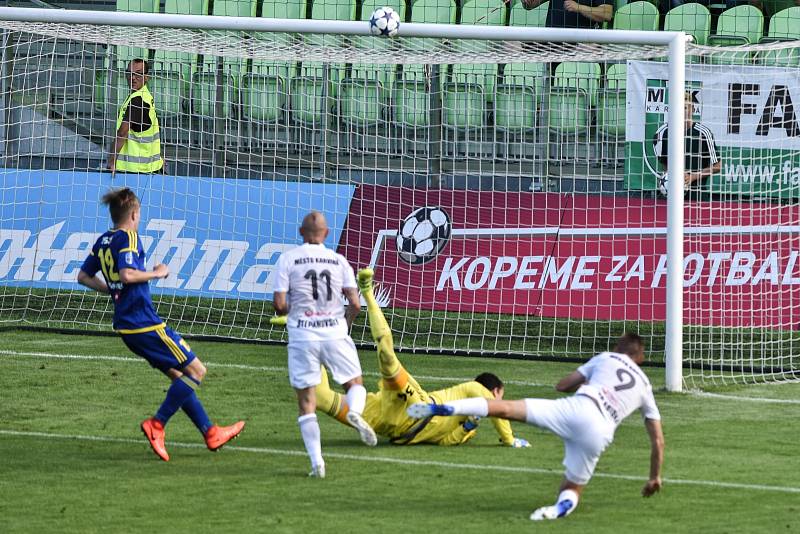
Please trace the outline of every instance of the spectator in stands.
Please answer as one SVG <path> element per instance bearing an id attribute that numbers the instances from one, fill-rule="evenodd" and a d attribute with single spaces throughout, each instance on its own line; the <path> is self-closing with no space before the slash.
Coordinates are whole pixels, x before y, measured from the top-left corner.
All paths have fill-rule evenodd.
<path id="1" fill-rule="evenodd" d="M 108 167 L 113 174 L 117 172 L 150 173 L 162 172 L 164 164 L 161 154 L 159 125 L 152 96 L 147 87 L 149 65 L 144 59 L 138 58 L 130 62 L 126 75 L 132 91 L 119 110 L 116 126 L 117 131 L 115 141 L 108 159 Z"/>
<path id="2" fill-rule="evenodd" d="M 546 27 L 567 28 L 599 28 L 603 23 L 612 21 L 614 0 L 550 0 L 548 7 L 546 22 Z M 544 0 L 522 0 L 523 7 L 528 10 L 538 7 Z"/>
<path id="3" fill-rule="evenodd" d="M 707 126 L 695 121 L 693 117 L 695 103 L 691 93 L 687 92 L 685 99 L 684 182 L 685 192 L 685 198 L 693 200 L 709 200 L 716 198 L 709 192 L 709 177 L 721 171 L 721 165 L 716 144 L 711 131 Z M 664 167 L 668 169 L 668 128 L 666 123 L 656 131 L 653 141 L 655 155 Z"/>

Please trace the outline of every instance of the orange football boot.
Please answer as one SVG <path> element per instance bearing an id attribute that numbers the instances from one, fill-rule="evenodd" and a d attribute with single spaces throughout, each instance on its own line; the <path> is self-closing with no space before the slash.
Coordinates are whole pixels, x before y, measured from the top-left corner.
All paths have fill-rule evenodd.
<path id="1" fill-rule="evenodd" d="M 245 426 L 245 421 L 240 421 L 232 425 L 224 427 L 222 427 L 215 425 L 211 427 L 205 435 L 205 439 L 208 449 L 212 451 L 217 451 L 228 442 L 238 436 Z"/>
<path id="2" fill-rule="evenodd" d="M 140 426 L 142 431 L 147 438 L 153 451 L 164 461 L 169 461 L 169 456 L 166 450 L 164 441 L 165 437 L 165 433 L 163 424 L 155 418 L 150 418 L 142 422 Z"/>

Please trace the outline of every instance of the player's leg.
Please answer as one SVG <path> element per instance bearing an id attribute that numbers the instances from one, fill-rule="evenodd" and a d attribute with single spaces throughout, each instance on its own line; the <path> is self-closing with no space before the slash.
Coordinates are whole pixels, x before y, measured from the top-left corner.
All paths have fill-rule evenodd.
<path id="1" fill-rule="evenodd" d="M 325 465 L 321 450 L 321 435 L 316 413 L 316 401 L 315 388 L 321 381 L 321 362 L 319 358 L 319 343 L 289 343 L 288 348 L 288 366 L 290 383 L 295 390 L 298 402 L 299 415 L 297 420 L 303 441 L 311 462 L 311 471 L 308 476 L 319 478 L 325 478 Z"/>
<path id="2" fill-rule="evenodd" d="M 195 377 L 179 372 L 191 364 L 195 358 L 193 354 L 188 355 L 181 350 L 174 340 L 167 336 L 164 327 L 152 331 L 135 334 L 127 334 L 122 336 L 122 340 L 131 351 L 144 358 L 154 367 L 169 375 L 170 368 L 176 370 L 175 377 L 167 392 L 165 399 L 154 416 L 142 422 L 140 426 L 155 453 L 164 461 L 168 461 L 169 457 L 164 444 L 165 434 L 164 427 L 169 420 L 194 392 L 205 370 L 203 364 L 193 364 L 192 369 Z"/>
<path id="3" fill-rule="evenodd" d="M 344 424 L 349 425 L 346 419 L 346 415 L 348 411 L 348 406 L 343 395 L 331 389 L 328 378 L 326 369 L 322 366 L 321 371 L 321 382 L 315 387 L 315 392 L 317 409 L 326 413 Z"/>
<path id="4" fill-rule="evenodd" d="M 377 437 L 373 429 L 362 416 L 365 407 L 367 394 L 363 382 L 360 364 L 355 346 L 351 338 L 350 337 L 322 342 L 322 357 L 323 361 L 330 371 L 335 381 L 343 385 L 346 391 L 346 402 L 348 406 L 346 417 L 347 421 L 359 432 L 361 440 L 368 446 L 377 446 Z"/>
<path id="5" fill-rule="evenodd" d="M 452 416 L 465 415 L 479 417 L 484 417 L 488 416 L 523 422 L 527 422 L 527 413 L 526 400 L 492 400 L 478 397 L 454 400 L 442 404 L 424 403 L 414 404 L 408 407 L 408 415 L 415 418 L 423 418 L 431 416 Z"/>
<path id="6" fill-rule="evenodd" d="M 374 274 L 372 269 L 363 269 L 358 272 L 357 281 L 361 293 L 367 305 L 368 320 L 372 336 L 377 346 L 378 358 L 381 375 L 383 380 L 382 387 L 399 391 L 405 389 L 410 377 L 399 361 L 393 348 L 393 339 L 391 329 L 375 298 L 372 283 Z"/>
<path id="7" fill-rule="evenodd" d="M 576 509 L 585 486 L 591 478 L 600 455 L 593 440 L 589 439 L 574 440 L 564 439 L 564 445 L 565 453 L 563 463 L 565 467 L 565 474 L 560 487 L 556 502 L 552 505 L 538 508 L 531 514 L 530 519 L 534 521 L 556 519 L 565 517 Z M 592 434 L 593 428 L 584 429 L 586 434 Z"/>
<path id="8" fill-rule="evenodd" d="M 180 406 L 203 436 L 208 449 L 212 451 L 217 451 L 227 443 L 238 436 L 244 428 L 245 423 L 240 421 L 228 426 L 219 426 L 212 423 L 196 393 L 207 372 L 206 367 L 192 351 L 190 347 L 178 334 L 167 326 L 163 331 L 173 350 L 176 349 L 183 353 L 187 363 L 178 370 L 172 369 L 180 374 L 173 381 L 173 385 L 179 381 L 183 381 L 192 387 L 192 392 L 188 395 Z M 170 404 L 165 409 L 171 411 L 174 406 Z M 162 408 L 168 405 L 166 400 Z M 160 418 L 157 413 L 156 418 Z"/>

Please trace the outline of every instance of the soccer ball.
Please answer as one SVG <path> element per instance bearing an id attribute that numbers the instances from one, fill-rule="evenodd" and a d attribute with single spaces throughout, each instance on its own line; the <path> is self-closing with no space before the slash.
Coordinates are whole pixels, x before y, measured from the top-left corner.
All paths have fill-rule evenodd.
<path id="1" fill-rule="evenodd" d="M 423 264 L 435 258 L 449 240 L 451 233 L 451 221 L 449 215 L 440 207 L 422 207 L 415 210 L 404 219 L 396 238 L 396 245 L 399 256 L 406 262 L 413 265 Z"/>
<path id="2" fill-rule="evenodd" d="M 659 175 L 657 182 L 659 191 L 665 198 L 668 194 L 668 174 L 665 172 Z"/>
<path id="3" fill-rule="evenodd" d="M 371 33 L 376 36 L 393 37 L 397 34 L 400 24 L 400 18 L 398 13 L 391 7 L 383 7 L 375 10 L 372 14 L 369 23 Z"/>

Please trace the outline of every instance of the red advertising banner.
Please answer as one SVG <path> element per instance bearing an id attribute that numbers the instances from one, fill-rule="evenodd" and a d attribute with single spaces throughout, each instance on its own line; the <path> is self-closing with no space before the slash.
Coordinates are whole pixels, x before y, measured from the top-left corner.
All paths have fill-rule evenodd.
<path id="1" fill-rule="evenodd" d="M 666 313 L 666 201 L 605 195 L 573 195 L 549 193 L 418 190 L 379 186 L 362 186 L 357 189 L 339 249 L 356 267 L 374 266 L 377 280 L 395 307 L 598 320 L 664 321 Z M 800 307 L 800 207 L 743 203 L 687 203 L 684 258 L 684 306 L 686 324 L 797 328 Z"/>

